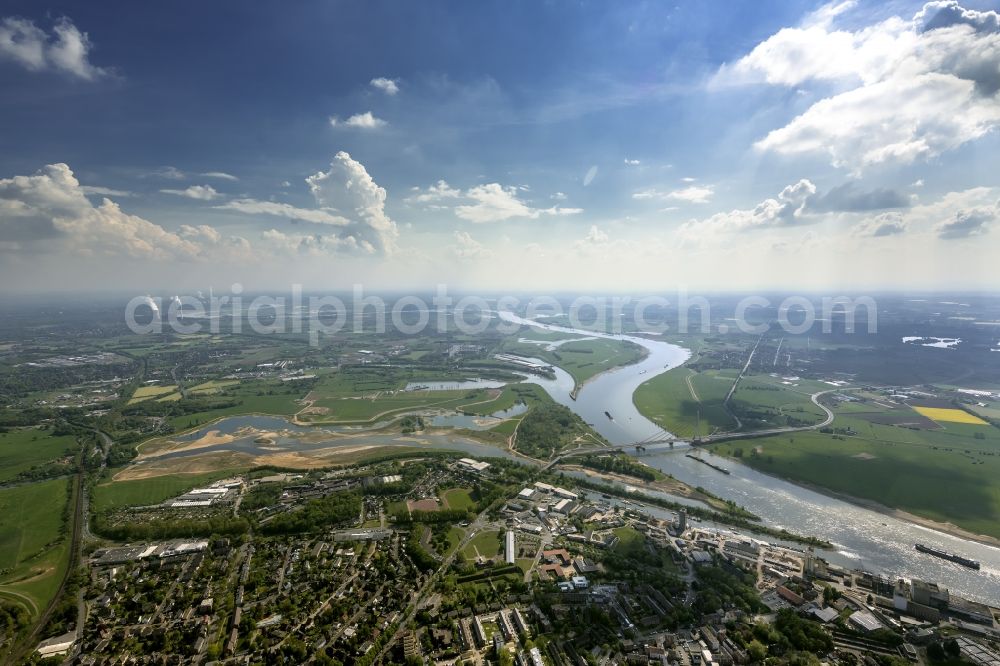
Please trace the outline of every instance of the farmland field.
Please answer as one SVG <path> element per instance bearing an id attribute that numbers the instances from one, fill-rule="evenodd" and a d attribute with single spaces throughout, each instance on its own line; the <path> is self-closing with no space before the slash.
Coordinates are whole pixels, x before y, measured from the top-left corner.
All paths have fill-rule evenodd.
<path id="1" fill-rule="evenodd" d="M 107 481 L 96 486 L 93 491 L 92 508 L 96 512 L 128 506 L 142 506 L 156 504 L 190 489 L 227 476 L 225 471 L 203 474 L 179 475 L 166 475 L 137 480 Z"/>
<path id="2" fill-rule="evenodd" d="M 36 428 L 15 429 L 0 434 L 0 482 L 12 480 L 20 473 L 28 471 L 33 467 L 53 461 L 78 449 L 74 436 L 53 436 L 51 430 Z"/>
<path id="3" fill-rule="evenodd" d="M 33 613 L 44 607 L 57 590 L 67 563 L 69 544 L 64 534 L 63 516 L 67 504 L 69 483 L 65 478 L 0 490 L 0 572 L 0 595 L 13 601 L 28 599 Z"/>
<path id="4" fill-rule="evenodd" d="M 733 379 L 724 375 L 720 376 L 715 370 L 697 374 L 684 365 L 660 375 L 641 385 L 632 397 L 640 412 L 666 430 L 680 437 L 692 437 L 700 422 L 700 434 L 705 435 L 717 430 L 729 430 L 735 428 L 736 423 L 723 407 L 722 403 Z"/>
<path id="5" fill-rule="evenodd" d="M 904 404 L 886 408 L 872 401 L 863 404 L 845 403 L 834 408 L 836 418 L 826 432 L 814 431 L 796 432 L 742 442 L 719 443 L 712 447 L 717 453 L 738 457 L 745 463 L 761 471 L 907 511 L 934 520 L 951 523 L 975 533 L 1000 537 L 1000 431 L 995 427 L 953 422 L 943 429 L 919 427 L 915 420 L 923 418 Z M 893 418 L 905 425 L 892 425 Z"/>
<path id="6" fill-rule="evenodd" d="M 162 386 L 153 385 L 149 386 L 144 386 L 137 388 L 128 402 L 129 405 L 156 397 L 170 394 L 176 391 L 178 387 L 176 385 Z"/>
<path id="7" fill-rule="evenodd" d="M 915 406 L 913 409 L 922 415 L 938 422 L 960 423 L 978 425 L 988 425 L 986 421 L 963 410 L 959 409 Z"/>

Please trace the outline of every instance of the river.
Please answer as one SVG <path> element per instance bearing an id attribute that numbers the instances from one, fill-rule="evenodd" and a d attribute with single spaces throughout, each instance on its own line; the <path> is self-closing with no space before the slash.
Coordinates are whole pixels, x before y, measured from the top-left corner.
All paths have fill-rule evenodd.
<path id="1" fill-rule="evenodd" d="M 643 461 L 693 486 L 700 486 L 721 497 L 731 499 L 761 517 L 767 525 L 821 538 L 835 544 L 835 550 L 820 553 L 824 558 L 837 565 L 868 570 L 891 577 L 915 578 L 940 583 L 963 597 L 994 605 L 1000 604 L 1000 550 L 882 514 L 753 470 L 735 461 L 705 454 L 711 461 L 732 471 L 728 476 L 683 455 L 689 448 L 680 444 L 673 451 L 658 447 L 641 456 Z M 649 354 L 639 363 L 598 375 L 585 384 L 574 401 L 570 396 L 574 383 L 569 374 L 557 367 L 555 379 L 533 377 L 528 380 L 543 386 L 556 401 L 571 408 L 611 443 L 620 444 L 642 441 L 664 431 L 639 413 L 631 399 L 638 385 L 688 360 L 691 352 L 676 345 L 642 336 L 611 335 L 528 320 L 508 312 L 498 313 L 506 321 L 570 335 L 622 339 L 644 347 Z M 981 561 L 982 569 L 977 572 L 914 550 L 914 543 L 922 543 Z"/>

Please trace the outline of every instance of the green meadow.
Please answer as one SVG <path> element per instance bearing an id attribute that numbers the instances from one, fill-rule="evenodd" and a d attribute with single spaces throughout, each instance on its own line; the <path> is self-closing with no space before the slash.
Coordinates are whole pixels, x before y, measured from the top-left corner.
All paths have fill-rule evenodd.
<path id="1" fill-rule="evenodd" d="M 988 425 L 948 424 L 943 428 L 920 429 L 876 422 L 891 416 L 907 418 L 912 410 L 902 405 L 889 410 L 869 401 L 863 404 L 847 403 L 835 408 L 836 417 L 828 432 L 803 431 L 744 441 L 723 442 L 712 446 L 717 453 L 738 457 L 745 463 L 763 472 L 900 509 L 934 520 L 951 523 L 975 533 L 1000 537 L 1000 430 Z"/>
<path id="2" fill-rule="evenodd" d="M 70 545 L 63 522 L 68 499 L 69 480 L 57 479 L 0 490 L 0 595 L 11 601 L 24 603 L 34 615 L 45 607 L 57 591 L 68 564 Z"/>
<path id="3" fill-rule="evenodd" d="M 0 434 L 0 482 L 10 481 L 23 472 L 74 453 L 78 447 L 74 437 L 70 435 L 55 436 L 50 429 L 40 428 L 16 428 Z"/>

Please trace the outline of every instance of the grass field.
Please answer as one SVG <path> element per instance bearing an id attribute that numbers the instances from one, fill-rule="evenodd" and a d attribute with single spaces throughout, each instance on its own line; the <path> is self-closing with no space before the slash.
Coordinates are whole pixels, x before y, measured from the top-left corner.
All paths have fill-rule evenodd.
<path id="1" fill-rule="evenodd" d="M 133 395 L 129 400 L 127 404 L 133 404 L 156 397 L 175 392 L 179 388 L 175 385 L 163 386 L 150 385 L 152 386 L 144 386 L 137 388 Z"/>
<path id="2" fill-rule="evenodd" d="M 613 368 L 637 362 L 643 357 L 644 349 L 627 341 L 597 338 L 589 340 L 581 340 L 565 343 L 552 350 L 546 349 L 544 345 L 520 342 L 512 338 L 502 345 L 505 352 L 525 356 L 538 358 L 562 368 L 571 375 L 578 386 L 597 374 Z"/>
<path id="3" fill-rule="evenodd" d="M 59 459 L 68 453 L 73 453 L 78 447 L 74 437 L 70 436 L 52 436 L 51 430 L 39 428 L 26 428 L 24 429 L 14 429 L 5 433 L 0 433 L 0 482 L 9 481 L 21 473 L 39 465 Z"/>
<path id="4" fill-rule="evenodd" d="M 239 385 L 240 382 L 235 380 L 211 380 L 197 385 L 190 388 L 188 392 L 192 394 L 212 394 L 217 393 L 224 389 Z"/>
<path id="5" fill-rule="evenodd" d="M 471 490 L 466 488 L 452 488 L 442 492 L 442 499 L 448 508 L 458 510 L 467 510 L 474 507 L 475 503 L 471 496 Z"/>
<path id="6" fill-rule="evenodd" d="M 466 533 L 463 529 L 456 526 L 450 526 L 447 536 L 448 542 L 444 553 L 440 553 L 444 556 L 450 555 L 458 546 Z"/>
<path id="7" fill-rule="evenodd" d="M 0 572 L 0 594 L 13 601 L 21 601 L 34 613 L 45 606 L 55 593 L 66 569 L 69 552 L 69 539 L 63 537 L 63 517 L 68 497 L 69 481 L 64 478 L 0 490 Z"/>
<path id="8" fill-rule="evenodd" d="M 91 503 L 93 511 L 97 512 L 129 506 L 142 506 L 156 504 L 192 488 L 210 483 L 229 474 L 225 469 L 221 471 L 201 474 L 159 476 L 143 479 L 120 481 L 108 481 L 97 485 L 94 489 Z"/>
<path id="9" fill-rule="evenodd" d="M 917 412 L 937 422 L 957 423 L 979 425 L 988 425 L 988 423 L 982 419 L 963 410 L 954 408 L 946 408 L 924 407 L 916 406 L 912 408 Z"/>
<path id="10" fill-rule="evenodd" d="M 905 405 L 884 408 L 873 401 L 836 406 L 832 432 L 809 431 L 792 433 L 742 442 L 719 443 L 712 448 L 725 455 L 741 455 L 742 461 L 761 471 L 907 511 L 934 520 L 953 523 L 972 532 L 1000 537 L 1000 431 L 995 427 L 952 422 L 942 429 L 897 426 L 882 422 L 896 416 L 902 422 L 912 421 L 916 415 Z"/>
<path id="11" fill-rule="evenodd" d="M 238 385 L 225 390 L 225 396 L 241 401 L 238 405 L 175 417 L 168 420 L 175 429 L 182 430 L 194 427 L 225 416 L 256 413 L 283 416 L 291 416 L 303 407 L 298 401 L 303 395 L 299 393 L 286 393 L 291 388 L 278 382 L 258 382 Z"/>
<path id="12" fill-rule="evenodd" d="M 642 414 L 666 430 L 681 437 L 694 437 L 696 427 L 700 427 L 699 434 L 705 435 L 717 430 L 727 430 L 735 428 L 736 424 L 721 405 L 732 380 L 723 374 L 723 379 L 715 379 L 719 376 L 717 372 L 696 373 L 683 365 L 655 377 L 641 385 L 633 395 L 633 401 Z"/>
<path id="13" fill-rule="evenodd" d="M 826 413 L 811 401 L 812 387 L 796 382 L 794 386 L 783 383 L 780 377 L 772 377 L 768 375 L 744 376 L 733 396 L 731 406 L 742 419 L 744 414 L 751 413 L 760 417 L 756 424 L 763 428 L 788 425 L 809 425 L 822 422 L 826 417 Z"/>
<path id="14" fill-rule="evenodd" d="M 487 559 L 495 557 L 500 552 L 502 533 L 498 531 L 483 531 L 478 534 L 469 541 L 463 550 L 463 554 L 470 560 L 474 560 L 478 550 L 478 554 Z"/>

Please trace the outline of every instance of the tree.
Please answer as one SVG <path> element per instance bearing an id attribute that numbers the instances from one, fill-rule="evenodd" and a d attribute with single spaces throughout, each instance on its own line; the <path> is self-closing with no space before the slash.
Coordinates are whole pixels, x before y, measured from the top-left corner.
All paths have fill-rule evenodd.
<path id="1" fill-rule="evenodd" d="M 748 654 L 753 662 L 762 662 L 765 658 L 767 654 L 767 647 L 757 639 L 754 639 L 746 646 Z"/>

